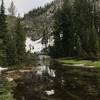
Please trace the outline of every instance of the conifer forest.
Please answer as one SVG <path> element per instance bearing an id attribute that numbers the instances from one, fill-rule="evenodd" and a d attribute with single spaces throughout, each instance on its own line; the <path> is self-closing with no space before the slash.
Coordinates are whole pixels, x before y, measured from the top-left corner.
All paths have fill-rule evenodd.
<path id="1" fill-rule="evenodd" d="M 100 0 L 41 0 L 31 0 L 27 2 L 27 0 L 22 1 L 16 0 L 0 0 L 0 100 L 100 100 Z"/>

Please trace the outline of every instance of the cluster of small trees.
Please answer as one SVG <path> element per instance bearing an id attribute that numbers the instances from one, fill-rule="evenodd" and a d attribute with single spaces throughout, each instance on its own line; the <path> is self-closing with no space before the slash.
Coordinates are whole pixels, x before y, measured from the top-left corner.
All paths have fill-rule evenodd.
<path id="1" fill-rule="evenodd" d="M 47 12 L 48 9 L 53 5 L 54 5 L 54 2 L 50 3 L 52 4 L 48 4 L 43 7 L 39 7 L 34 9 L 31 11 L 29 11 L 29 13 L 24 15 L 24 17 L 31 17 L 32 18 L 40 15 L 46 12 Z"/>
<path id="2" fill-rule="evenodd" d="M 52 52 L 50 52 L 51 55 L 55 57 L 66 57 L 76 56 L 81 57 L 96 58 L 99 52 L 99 46 L 100 42 L 99 31 L 98 32 L 99 26 L 98 28 L 97 22 L 99 21 L 97 17 L 98 13 L 95 5 L 96 4 L 94 0 L 74 0 L 74 2 L 71 2 L 71 0 L 63 0 L 63 4 L 62 8 L 58 9 L 58 10 L 55 15 L 54 31 L 53 33 L 55 42 L 54 43 L 54 47 L 50 48 Z"/>
<path id="3" fill-rule="evenodd" d="M 13 30 L 14 31 L 10 31 L 8 30 L 7 15 L 6 17 L 5 12 L 4 1 L 2 0 L 2 2 L 0 8 L 0 65 L 5 66 L 10 66 L 22 63 L 24 61 L 25 57 L 25 35 L 23 31 L 23 29 L 20 22 L 20 17 L 16 18 L 16 24 Z M 14 10 L 15 12 L 15 8 L 13 3 L 12 3 L 10 8 L 9 9 L 10 15 L 14 17 L 15 14 Z"/>

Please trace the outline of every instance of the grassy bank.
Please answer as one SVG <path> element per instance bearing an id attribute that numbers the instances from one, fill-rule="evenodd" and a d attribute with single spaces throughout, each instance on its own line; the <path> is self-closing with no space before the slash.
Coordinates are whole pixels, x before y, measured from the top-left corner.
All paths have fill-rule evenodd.
<path id="1" fill-rule="evenodd" d="M 58 60 L 59 62 L 65 65 L 77 65 L 75 66 L 80 65 L 80 66 L 83 65 L 81 66 L 93 67 L 100 68 L 100 61 L 98 59 L 98 61 L 84 60 L 70 59 L 66 58 L 62 58 Z"/>

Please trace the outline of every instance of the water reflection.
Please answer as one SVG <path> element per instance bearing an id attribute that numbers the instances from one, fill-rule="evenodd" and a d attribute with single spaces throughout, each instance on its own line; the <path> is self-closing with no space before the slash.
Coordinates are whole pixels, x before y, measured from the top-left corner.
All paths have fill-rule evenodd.
<path id="1" fill-rule="evenodd" d="M 95 69 L 83 68 L 74 67 L 68 66 L 60 66 L 56 64 L 53 65 L 55 65 L 56 73 L 55 71 L 56 76 L 54 80 L 54 84 L 55 92 L 56 97 L 61 98 L 61 100 L 100 100 L 100 70 Z"/>
<path id="2" fill-rule="evenodd" d="M 18 100 L 100 100 L 100 70 L 98 69 L 83 68 L 67 66 L 63 66 L 56 62 L 49 62 L 48 64 L 46 60 L 46 64 L 42 62 L 42 66 L 41 63 L 39 67 L 37 67 L 37 71 L 35 73 L 34 71 L 29 73 L 25 75 L 23 75 L 23 77 L 17 80 L 16 81 L 17 85 L 15 89 L 14 90 L 14 97 Z M 48 93 L 50 93 L 50 90 L 52 92 L 49 96 Z"/>

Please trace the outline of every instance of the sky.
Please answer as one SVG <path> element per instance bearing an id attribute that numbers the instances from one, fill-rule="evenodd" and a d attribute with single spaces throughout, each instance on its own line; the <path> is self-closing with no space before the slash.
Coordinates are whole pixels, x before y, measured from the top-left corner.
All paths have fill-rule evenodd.
<path id="1" fill-rule="evenodd" d="M 3 0 L 5 1 L 5 5 L 6 9 L 10 6 L 11 1 L 13 1 L 16 7 L 17 11 L 18 14 L 19 12 L 21 16 L 25 15 L 23 14 L 26 13 L 34 8 L 36 8 L 40 6 L 44 6 L 46 4 L 51 2 L 52 1 L 54 0 Z M 0 1 L 1 1 L 2 0 L 0 0 Z M 7 13 L 7 10 L 6 11 Z"/>

